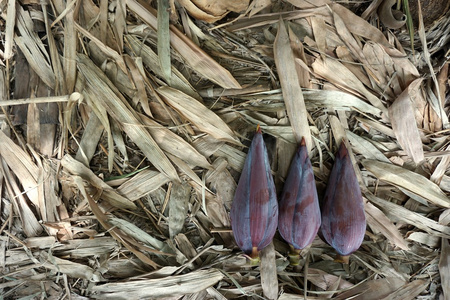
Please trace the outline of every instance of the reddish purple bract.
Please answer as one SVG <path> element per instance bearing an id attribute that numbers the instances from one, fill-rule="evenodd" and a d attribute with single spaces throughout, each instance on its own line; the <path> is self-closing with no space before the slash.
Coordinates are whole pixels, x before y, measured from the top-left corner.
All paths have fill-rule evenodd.
<path id="1" fill-rule="evenodd" d="M 236 242 L 240 249 L 253 258 L 258 257 L 258 252 L 267 246 L 272 240 L 277 227 L 278 217 L 278 206 L 273 178 L 271 172 L 267 151 L 259 125 L 248 152 L 236 191 L 230 214 L 232 229 Z"/>
<path id="2" fill-rule="evenodd" d="M 279 231 L 283 238 L 297 250 L 302 249 L 312 243 L 317 233 L 321 223 L 321 219 L 319 203 L 312 166 L 308 154 L 304 139 L 302 141 L 292 161 L 288 175 L 286 179 L 280 202 L 280 209 L 278 225 Z"/>
<path id="3" fill-rule="evenodd" d="M 327 187 L 321 208 L 322 216 L 321 234 L 324 240 L 335 249 L 344 261 L 348 261 L 348 256 L 359 248 L 364 238 L 366 227 L 366 221 L 363 201 L 359 184 L 356 177 L 347 149 L 342 141 L 339 149 L 329 178 Z"/>

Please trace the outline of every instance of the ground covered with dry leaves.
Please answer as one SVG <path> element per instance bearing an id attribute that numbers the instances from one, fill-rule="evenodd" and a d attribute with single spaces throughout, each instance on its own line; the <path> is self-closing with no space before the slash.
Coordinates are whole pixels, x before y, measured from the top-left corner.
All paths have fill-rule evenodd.
<path id="1" fill-rule="evenodd" d="M 410 3 L 413 18 L 408 31 L 403 18 L 392 19 L 391 7 L 395 1 L 344 2 L 300 0 L 206 1 L 79 0 L 73 1 L 4 0 L 0 2 L 0 199 L 0 292 L 2 299 L 289 299 L 448 299 L 450 295 L 450 148 L 448 110 L 448 67 L 450 31 L 449 4 L 419 7 Z M 299 266 L 289 266 L 288 246 L 277 233 L 272 244 L 262 251 L 260 265 L 252 266 L 235 244 L 230 228 L 229 211 L 250 140 L 258 123 L 264 132 L 277 188 L 280 192 L 292 157 L 300 138 L 305 137 L 314 169 L 319 195 L 323 194 L 338 145 L 347 141 L 363 194 L 368 225 L 363 244 L 346 265 L 334 261 L 334 250 L 318 238 L 304 252 Z"/>

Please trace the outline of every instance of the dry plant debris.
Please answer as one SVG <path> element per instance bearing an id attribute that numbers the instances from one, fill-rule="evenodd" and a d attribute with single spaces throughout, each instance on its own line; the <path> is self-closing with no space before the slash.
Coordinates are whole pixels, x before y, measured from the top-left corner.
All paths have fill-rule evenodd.
<path id="1" fill-rule="evenodd" d="M 448 299 L 450 295 L 450 198 L 450 146 L 448 121 L 450 13 L 444 0 L 440 14 L 429 18 L 430 1 L 421 1 L 412 7 L 416 27 L 410 36 L 392 0 L 352 1 L 345 5 L 329 0 L 178 1 L 106 0 L 51 1 L 5 0 L 0 2 L 0 260 L 1 272 L 0 293 L 4 299 L 234 299 Z M 272 243 L 260 253 L 261 265 L 252 267 L 235 244 L 230 228 L 229 212 L 249 143 L 258 123 L 265 134 L 277 191 L 281 192 L 294 151 L 304 136 L 315 174 L 319 197 L 323 196 L 336 151 L 341 141 L 348 141 L 350 155 L 363 194 L 368 225 L 362 246 L 351 256 L 349 265 L 335 262 L 332 248 L 316 237 L 310 248 L 303 250 L 299 266 L 289 266 L 288 246 L 277 233 Z"/>

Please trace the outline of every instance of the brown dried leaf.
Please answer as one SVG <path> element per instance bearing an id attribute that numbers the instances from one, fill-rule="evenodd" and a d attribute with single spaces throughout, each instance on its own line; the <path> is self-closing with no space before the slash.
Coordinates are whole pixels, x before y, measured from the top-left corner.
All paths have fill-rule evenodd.
<path id="1" fill-rule="evenodd" d="M 449 208 L 450 206 L 450 201 L 447 197 L 437 185 L 426 178 L 418 174 L 401 167 L 395 165 L 373 160 L 363 160 L 362 162 L 363 166 L 377 178 L 381 180 L 404 189 L 438 206 Z"/>
<path id="2" fill-rule="evenodd" d="M 445 238 L 441 238 L 441 251 L 439 263 L 439 272 L 441 279 L 441 283 L 443 291 L 444 297 L 445 298 L 449 297 L 450 293 L 450 249 L 449 240 Z"/>
<path id="3" fill-rule="evenodd" d="M 82 137 L 79 143 L 79 147 L 76 156 L 76 160 L 82 162 L 85 166 L 89 166 L 89 164 L 96 151 L 98 144 L 104 129 L 100 120 L 93 111 L 89 115 L 89 119 L 84 130 Z"/>
<path id="4" fill-rule="evenodd" d="M 223 274 L 219 270 L 213 269 L 206 270 L 199 270 L 183 275 L 169 276 L 155 279 L 137 280 L 132 281 L 108 283 L 92 287 L 92 297 L 96 299 L 114 298 L 115 299 L 129 299 L 156 298 L 167 297 L 176 295 L 191 294 L 205 289 L 217 283 L 223 278 Z"/>
<path id="5" fill-rule="evenodd" d="M 225 11 L 218 11 L 211 13 L 208 12 L 201 9 L 194 3 L 190 0 L 179 0 L 180 5 L 186 9 L 189 13 L 192 16 L 196 19 L 212 23 L 221 19 L 226 16 L 227 12 Z"/>
<path id="6" fill-rule="evenodd" d="M 138 40 L 135 36 L 131 35 L 125 35 L 125 40 L 127 44 L 132 50 L 135 53 L 136 57 L 142 58 L 142 62 L 158 76 L 163 77 L 163 72 L 161 67 L 158 62 L 158 57 L 156 53 L 148 46 L 144 43 Z M 179 90 L 180 90 L 194 98 L 198 99 L 200 98 L 196 90 L 192 86 L 187 79 L 183 76 L 181 72 L 172 65 L 171 76 L 171 81 L 168 85 Z M 145 80 L 145 72 L 143 68 L 139 68 L 142 76 Z"/>
<path id="7" fill-rule="evenodd" d="M 409 250 L 407 243 L 403 238 L 401 234 L 395 225 L 387 218 L 385 214 L 371 203 L 366 201 L 365 204 L 365 210 L 368 224 L 372 229 L 380 232 L 393 244 L 401 249 L 405 250 Z"/>
<path id="8" fill-rule="evenodd" d="M 119 194 L 107 184 L 94 174 L 90 169 L 80 162 L 76 160 L 67 154 L 63 157 L 61 161 L 61 165 L 70 173 L 75 176 L 79 176 L 90 183 L 94 187 L 102 191 L 102 197 L 112 205 L 123 208 L 130 209 L 137 209 L 136 205 L 128 199 L 124 197 Z"/>
<path id="9" fill-rule="evenodd" d="M 32 161 L 31 157 L 9 138 L 9 137 L 0 130 L 0 155 L 16 176 L 20 182 L 29 199 L 30 199 L 37 208 L 40 207 L 37 190 L 38 185 L 39 169 L 37 165 Z"/>
<path id="10" fill-rule="evenodd" d="M 147 129 L 160 147 L 164 151 L 173 155 L 183 160 L 187 163 L 193 166 L 199 166 L 207 169 L 212 167 L 211 166 L 205 157 L 199 153 L 194 147 L 178 135 L 167 128 L 163 126 L 149 118 L 145 116 L 141 115 L 141 118 L 144 124 L 148 125 Z"/>
<path id="11" fill-rule="evenodd" d="M 381 300 L 410 300 L 417 299 L 416 297 L 418 296 L 429 286 L 430 282 L 429 280 L 416 280 L 406 284 L 388 296 L 384 298 L 381 298 Z"/>
<path id="12" fill-rule="evenodd" d="M 170 37 L 172 47 L 184 58 L 186 63 L 188 64 L 196 71 L 204 77 L 214 82 L 224 88 L 241 88 L 241 86 L 231 74 L 231 73 L 214 60 L 199 47 L 187 37 L 172 25 L 170 28 L 171 32 Z M 128 8 L 135 13 L 148 24 L 155 29 L 157 28 L 157 20 L 153 12 L 149 11 L 150 7 L 145 8 L 135 0 L 129 0 L 127 3 Z"/>
<path id="13" fill-rule="evenodd" d="M 16 18 L 16 1 L 14 0 L 8 0 L 7 3 L 6 15 L 6 19 L 5 42 L 4 53 L 3 58 L 6 60 L 10 60 L 13 55 L 13 50 L 14 30 Z"/>
<path id="14" fill-rule="evenodd" d="M 43 229 L 30 207 L 27 201 L 23 195 L 11 172 L 4 159 L 1 159 L 0 172 L 4 178 L 4 182 L 8 193 L 13 199 L 14 210 L 19 214 L 20 220 L 22 224 L 22 228 L 27 237 L 32 237 L 41 235 Z"/>
<path id="15" fill-rule="evenodd" d="M 268 299 L 272 300 L 277 299 L 278 295 L 278 285 L 277 268 L 275 258 L 275 249 L 273 243 L 270 243 L 267 247 L 263 249 L 260 253 L 261 265 L 260 263 L 261 283 L 262 287 L 264 296 Z"/>
<path id="16" fill-rule="evenodd" d="M 60 272 L 69 276 L 69 277 L 85 279 L 94 282 L 104 281 L 99 271 L 96 271 L 88 266 L 84 264 L 74 262 L 56 257 L 44 251 L 40 251 L 40 259 L 43 267 L 52 270 L 56 272 Z"/>
<path id="17" fill-rule="evenodd" d="M 187 214 L 189 198 L 191 189 L 189 185 L 184 182 L 182 183 L 173 183 L 170 195 L 169 204 L 169 233 L 171 238 L 173 238 L 182 231 Z"/>
<path id="18" fill-rule="evenodd" d="M 401 221 L 414 226 L 427 232 L 433 235 L 446 238 L 450 238 L 450 227 L 441 225 L 435 221 L 421 215 L 401 206 L 377 197 L 367 191 L 365 194 L 368 199 L 373 203 L 383 210 L 386 215 L 394 222 Z"/>
<path id="19" fill-rule="evenodd" d="M 16 35 L 14 39 L 16 45 L 20 48 L 31 67 L 45 84 L 51 88 L 55 88 L 56 79 L 51 66 L 49 62 L 50 58 L 47 52 L 46 48 L 36 32 L 33 30 L 33 21 L 29 13 L 20 6 L 19 5 L 16 25 L 20 33 L 20 36 Z"/>
<path id="20" fill-rule="evenodd" d="M 101 70 L 86 56 L 79 54 L 78 59 L 78 68 L 85 78 L 86 82 L 83 92 L 88 92 L 95 96 L 96 104 L 102 107 L 121 125 L 126 133 L 141 150 L 150 162 L 160 171 L 173 180 L 178 181 L 179 179 L 176 170 L 151 136 L 142 126 L 134 110 L 131 108 L 123 97 Z M 93 106 L 94 104 L 91 100 Z"/>
<path id="21" fill-rule="evenodd" d="M 311 132 L 309 128 L 308 119 L 308 115 L 303 97 L 302 90 L 299 84 L 298 76 L 296 70 L 293 52 L 290 46 L 290 40 L 284 23 L 280 19 L 279 28 L 274 44 L 274 54 L 284 100 L 289 118 L 297 143 L 300 143 L 301 139 L 305 137 L 306 144 L 309 152 L 312 148 Z"/>
<path id="22" fill-rule="evenodd" d="M 387 110 L 381 100 L 369 91 L 356 76 L 341 63 L 337 60 L 326 57 L 326 60 L 320 59 L 316 59 L 312 66 L 314 73 L 320 76 L 337 85 L 342 87 L 347 90 L 357 92 L 366 97 L 367 100 L 374 106 L 379 109 L 384 113 L 387 114 Z M 340 76 L 336 76 L 337 73 Z"/>
<path id="23" fill-rule="evenodd" d="M 349 290 L 338 295 L 335 299 L 338 300 L 348 299 L 357 300 L 377 300 L 392 293 L 405 284 L 405 280 L 401 278 L 395 277 L 390 277 L 388 278 L 383 278 L 375 280 L 371 280 L 357 285 Z"/>
<path id="24" fill-rule="evenodd" d="M 424 159 L 424 155 L 420 135 L 418 130 L 415 115 L 412 106 L 410 93 L 414 93 L 416 89 L 420 88 L 420 83 L 423 79 L 417 79 L 405 90 L 402 93 L 389 108 L 389 115 L 393 130 L 399 143 L 402 147 L 417 165 Z"/>
<path id="25" fill-rule="evenodd" d="M 168 87 L 160 87 L 157 91 L 170 106 L 176 110 L 181 115 L 198 127 L 198 129 L 218 139 L 238 145 L 242 145 L 241 144 L 233 132 L 223 120 L 213 112 L 197 100 L 189 96 L 178 90 Z"/>
<path id="26" fill-rule="evenodd" d="M 386 38 L 380 30 L 375 27 L 371 25 L 365 20 L 358 16 L 348 9 L 341 5 L 337 3 L 333 3 L 330 5 L 334 13 L 338 14 L 350 32 L 356 35 L 361 36 L 373 41 L 382 45 L 388 49 L 397 50 L 392 47 L 389 43 Z"/>
<path id="27" fill-rule="evenodd" d="M 88 202 L 91 209 L 97 219 L 104 228 L 109 231 L 112 236 L 118 241 L 119 241 L 129 250 L 134 254 L 143 262 L 156 269 L 159 265 L 157 264 L 137 249 L 136 250 L 136 246 L 141 248 L 141 245 L 134 240 L 125 235 L 118 229 L 109 225 L 107 216 L 105 214 L 99 207 L 92 197 L 89 195 L 84 186 L 82 178 L 79 176 L 73 176 L 74 181 L 85 200 Z"/>

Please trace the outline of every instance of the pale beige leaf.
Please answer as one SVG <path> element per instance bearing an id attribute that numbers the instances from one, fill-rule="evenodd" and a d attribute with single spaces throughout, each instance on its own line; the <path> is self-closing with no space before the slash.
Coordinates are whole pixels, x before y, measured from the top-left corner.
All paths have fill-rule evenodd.
<path id="1" fill-rule="evenodd" d="M 214 190 L 216 195 L 222 200 L 224 204 L 227 208 L 231 208 L 231 203 L 232 203 L 237 185 L 235 180 L 227 168 L 229 163 L 224 158 L 220 157 L 213 162 L 213 168 L 208 171 L 205 176 L 205 180 L 209 187 Z"/>
<path id="2" fill-rule="evenodd" d="M 339 289 L 347 289 L 353 286 L 353 284 L 335 275 L 327 273 L 327 272 L 320 269 L 310 268 L 308 268 L 308 280 L 314 284 L 316 286 L 323 290 L 327 290 L 332 286 L 336 286 L 336 282 Z"/>
<path id="3" fill-rule="evenodd" d="M 67 154 L 63 158 L 61 161 L 61 165 L 70 173 L 74 175 L 79 176 L 91 184 L 98 189 L 102 190 L 102 198 L 109 202 L 114 206 L 129 209 L 136 209 L 136 205 L 128 199 L 119 194 L 107 184 L 98 177 L 87 167 L 82 163 L 76 160 Z"/>
<path id="4" fill-rule="evenodd" d="M 333 11 L 338 14 L 345 24 L 345 25 L 353 34 L 361 36 L 381 44 L 388 49 L 396 50 L 389 43 L 386 38 L 380 30 L 370 24 L 365 20 L 355 14 L 351 11 L 345 7 L 337 3 L 332 3 L 331 6 Z"/>
<path id="5" fill-rule="evenodd" d="M 26 58 L 28 62 L 33 69 L 40 77 L 45 84 L 50 87 L 53 88 L 55 84 L 55 76 L 50 66 L 38 47 L 34 44 L 32 40 L 24 38 L 25 37 L 16 36 L 15 41 L 17 45 L 21 50 Z"/>
<path id="6" fill-rule="evenodd" d="M 171 180 L 166 176 L 160 172 L 149 170 L 144 170 L 120 186 L 117 190 L 120 194 L 124 196 L 133 201 L 138 199 L 142 197 L 155 190 L 161 186 L 169 182 Z"/>
<path id="7" fill-rule="evenodd" d="M 402 147 L 413 160 L 417 164 L 424 160 L 424 156 L 421 139 L 418 131 L 417 124 L 412 106 L 410 93 L 415 92 L 411 89 L 415 89 L 420 87 L 420 85 L 412 83 L 407 89 L 403 91 L 400 95 L 389 108 L 389 115 L 393 130 L 399 143 Z M 417 80 L 421 82 L 422 78 Z"/>
<path id="8" fill-rule="evenodd" d="M 40 259 L 42 263 L 42 267 L 61 273 L 66 274 L 70 277 L 84 279 L 94 282 L 98 282 L 104 280 L 99 272 L 95 270 L 84 264 L 78 263 L 63 259 L 50 255 L 46 252 L 42 251 L 40 254 Z"/>
<path id="9" fill-rule="evenodd" d="M 111 217 L 107 220 L 111 225 L 116 227 L 125 233 L 129 236 L 132 237 L 148 246 L 160 251 L 166 251 L 170 250 L 167 244 L 157 239 L 146 232 L 132 223 L 120 218 Z"/>
<path id="10" fill-rule="evenodd" d="M 241 172 L 243 167 L 246 156 L 244 152 L 237 149 L 236 148 L 226 144 L 223 144 L 215 153 L 215 155 L 226 158 L 230 166 L 230 167 L 239 172 Z"/>
<path id="11" fill-rule="evenodd" d="M 431 248 L 438 248 L 442 238 L 438 237 L 439 236 L 434 236 L 424 232 L 411 232 L 413 233 L 409 234 L 406 240 L 422 244 L 427 246 Z"/>
<path id="12" fill-rule="evenodd" d="M 79 143 L 79 147 L 75 158 L 86 166 L 89 166 L 89 164 L 96 151 L 98 144 L 104 129 L 100 120 L 93 111 L 91 112 L 83 134 Z"/>
<path id="13" fill-rule="evenodd" d="M 223 120 L 213 112 L 197 100 L 189 96 L 178 90 L 168 87 L 160 87 L 157 91 L 169 105 L 177 111 L 184 117 L 195 125 L 200 130 L 218 139 L 238 145 L 242 145 L 241 144 L 233 132 Z"/>
<path id="14" fill-rule="evenodd" d="M 375 145 L 371 143 L 371 141 L 352 132 L 347 130 L 346 135 L 352 145 L 353 150 L 358 153 L 362 155 L 367 159 L 372 159 L 388 163 L 391 163 L 381 151 L 377 149 Z"/>
<path id="15" fill-rule="evenodd" d="M 365 202 L 365 210 L 368 224 L 371 228 L 380 232 L 393 244 L 401 249 L 405 250 L 409 250 L 408 245 L 397 228 L 386 216 L 382 211 L 369 202 Z"/>
<path id="16" fill-rule="evenodd" d="M 381 123 L 374 120 L 369 119 L 360 117 L 356 117 L 356 119 L 363 124 L 365 128 L 366 126 L 372 129 L 372 128 L 390 137 L 395 138 L 395 135 L 392 129 Z"/>
<path id="17" fill-rule="evenodd" d="M 263 291 L 265 298 L 272 300 L 277 299 L 278 295 L 278 285 L 277 268 L 275 258 L 275 249 L 273 243 L 271 243 L 260 252 L 261 265 L 260 267 L 261 277 L 261 283 Z"/>
<path id="18" fill-rule="evenodd" d="M 399 73 L 395 69 L 394 62 L 381 45 L 373 42 L 367 42 L 363 48 L 363 52 L 368 64 L 372 65 L 372 72 L 374 72 L 376 77 L 379 80 L 375 83 L 372 79 L 372 84 L 378 93 L 383 94 L 387 99 L 392 101 L 395 95 L 399 95 L 403 89 L 404 82 Z"/>
<path id="19" fill-rule="evenodd" d="M 103 237 L 98 237 L 87 239 L 80 239 L 68 240 L 63 243 L 57 245 L 48 245 L 48 248 L 53 247 L 52 249 L 55 255 L 62 256 L 70 258 L 77 258 L 92 257 L 92 255 L 100 255 L 107 254 L 120 249 L 119 243 L 109 236 Z"/>
<path id="20" fill-rule="evenodd" d="M 171 179 L 178 181 L 178 176 L 175 169 L 163 152 L 148 132 L 141 125 L 136 114 L 123 97 L 116 89 L 102 71 L 95 66 L 91 60 L 85 56 L 80 54 L 78 57 L 79 60 L 78 67 L 80 71 L 86 79 L 86 84 L 84 88 L 94 95 L 97 101 L 123 128 L 126 133 L 141 150 L 152 164 L 160 171 L 166 175 Z"/>
<path id="21" fill-rule="evenodd" d="M 173 183 L 170 195 L 169 204 L 169 233 L 171 238 L 173 238 L 182 231 L 187 214 L 188 206 L 190 195 L 191 188 L 187 183 L 183 182 L 181 183 Z"/>
<path id="22" fill-rule="evenodd" d="M 387 114 L 387 110 L 381 100 L 369 91 L 356 76 L 341 63 L 339 61 L 327 57 L 325 60 L 321 59 L 316 59 L 312 66 L 315 73 L 324 78 L 335 84 L 344 88 L 351 91 L 357 92 L 366 97 L 367 100 L 375 107 L 379 109 L 384 113 Z M 337 73 L 340 76 L 336 76 Z"/>
<path id="23" fill-rule="evenodd" d="M 439 262 L 439 272 L 441 279 L 441 283 L 444 296 L 445 299 L 449 297 L 450 295 L 450 249 L 449 240 L 445 238 L 441 238 L 441 250 Z"/>
<path id="24" fill-rule="evenodd" d="M 450 227 L 441 225 L 435 221 L 421 215 L 401 206 L 385 200 L 379 198 L 367 192 L 365 194 L 368 199 L 378 207 L 394 222 L 400 221 L 412 225 L 429 233 L 433 235 L 446 238 L 450 238 Z"/>
<path id="25" fill-rule="evenodd" d="M 73 176 L 74 181 L 85 200 L 89 203 L 90 208 L 100 223 L 110 234 L 130 251 L 134 254 L 143 262 L 156 269 L 160 266 L 154 262 L 147 256 L 137 249 L 136 247 L 143 248 L 141 244 L 138 243 L 133 239 L 124 234 L 118 229 L 108 224 L 106 214 L 103 212 L 91 196 L 87 191 L 80 176 Z M 150 248 L 145 248 L 146 251 L 153 250 Z"/>
<path id="26" fill-rule="evenodd" d="M 164 77 L 162 69 L 158 62 L 158 57 L 156 53 L 148 46 L 140 41 L 135 36 L 131 35 L 125 35 L 125 39 L 126 41 L 137 57 L 141 57 L 144 64 L 159 76 Z M 200 99 L 199 95 L 189 82 L 182 74 L 179 70 L 174 67 L 172 67 L 171 73 L 172 71 L 171 81 L 168 85 L 172 87 L 178 89 L 196 99 Z M 141 69 L 141 75 L 145 74 Z"/>
<path id="27" fill-rule="evenodd" d="M 210 168 L 211 166 L 205 157 L 199 153 L 194 147 L 178 135 L 167 128 L 163 126 L 149 118 L 145 116 L 141 115 L 141 118 L 144 124 L 148 125 L 147 129 L 155 140 L 158 145 L 166 152 L 171 154 L 183 160 L 187 163 L 193 166 L 199 166 L 205 168 Z"/>
<path id="28" fill-rule="evenodd" d="M 297 7 L 303 9 L 322 6 L 326 5 L 331 4 L 331 1 L 329 0 L 288 0 L 286 1 Z"/>
<path id="29" fill-rule="evenodd" d="M 183 173 L 192 180 L 203 188 L 207 188 L 205 185 L 192 168 L 192 166 L 190 166 L 184 161 L 179 158 L 174 156 L 170 154 L 168 154 L 169 159 L 171 160 L 181 173 Z"/>
<path id="30" fill-rule="evenodd" d="M 114 298 L 115 299 L 136 299 L 165 297 L 177 295 L 190 294 L 203 290 L 215 284 L 223 278 L 223 274 L 219 270 L 213 269 L 206 270 L 200 270 L 189 273 L 188 274 L 164 277 L 156 279 L 138 280 L 123 282 L 108 283 L 92 287 L 92 297 L 96 299 Z"/>
<path id="31" fill-rule="evenodd" d="M 248 11 L 250 11 L 248 15 L 251 17 L 259 12 L 265 8 L 271 5 L 271 1 L 269 0 L 256 0 L 252 1 L 247 10 Z"/>
<path id="32" fill-rule="evenodd" d="M 39 168 L 32 160 L 30 156 L 1 131 L 0 132 L 0 155 L 17 177 L 29 198 L 35 206 L 39 208 L 38 194 L 37 192 L 39 172 Z"/>
<path id="33" fill-rule="evenodd" d="M 430 282 L 429 280 L 415 280 L 405 285 L 389 295 L 383 298 L 380 299 L 383 300 L 410 300 L 417 299 L 416 297 L 418 296 L 429 286 Z"/>
<path id="34" fill-rule="evenodd" d="M 30 207 L 30 206 L 19 188 L 15 178 L 10 169 L 7 165 L 4 159 L 0 159 L 0 173 L 3 174 L 6 190 L 8 194 L 14 196 L 13 200 L 14 210 L 18 213 L 22 226 L 23 230 L 27 237 L 32 237 L 41 235 L 43 229 Z M 1 157 L 1 151 L 0 154 Z"/>
<path id="35" fill-rule="evenodd" d="M 170 10 L 169 6 L 169 2 L 165 0 L 157 0 L 157 45 L 158 57 L 159 63 L 163 72 L 164 78 L 169 84 L 171 81 L 171 64 L 170 41 L 170 31 L 169 24 L 170 26 L 169 14 Z"/>
<path id="36" fill-rule="evenodd" d="M 82 34 L 87 37 L 94 43 L 95 43 L 102 52 L 108 57 L 114 60 L 116 63 L 124 73 L 127 73 L 127 71 L 125 63 L 122 56 L 113 49 L 104 44 L 104 43 L 95 36 L 85 29 L 82 26 L 75 22 L 74 24 L 76 29 Z"/>
<path id="37" fill-rule="evenodd" d="M 299 81 L 295 66 L 294 56 L 290 44 L 290 40 L 284 23 L 280 19 L 279 28 L 274 44 L 274 55 L 281 86 L 284 100 L 289 120 L 298 144 L 304 137 L 309 152 L 312 148 L 311 132 L 309 128 L 308 119 L 308 114 L 303 97 L 302 90 L 299 84 Z"/>
<path id="38" fill-rule="evenodd" d="M 179 0 L 180 5 L 189 12 L 189 14 L 193 16 L 196 19 L 204 21 L 211 23 L 213 23 L 223 18 L 227 14 L 226 12 L 222 12 L 222 14 L 216 15 L 210 13 L 199 8 L 195 3 L 190 0 Z"/>
<path id="39" fill-rule="evenodd" d="M 74 21 L 74 10 L 73 6 L 70 6 L 69 10 L 65 17 L 64 36 L 64 57 L 63 62 L 67 92 L 73 92 L 75 86 L 76 78 L 76 61 L 77 41 L 78 41 L 75 30 Z"/>
<path id="40" fill-rule="evenodd" d="M 405 280 L 401 278 L 395 277 L 390 277 L 388 278 L 382 278 L 375 280 L 370 280 L 357 285 L 349 290 L 342 293 L 338 295 L 335 299 L 338 300 L 350 299 L 355 300 L 377 300 L 385 296 L 389 295 L 405 284 Z"/>
<path id="41" fill-rule="evenodd" d="M 373 160 L 362 160 L 362 165 L 378 179 L 402 188 L 425 199 L 431 203 L 442 207 L 449 208 L 450 206 L 450 201 L 448 198 L 437 185 L 426 178 L 418 174 L 401 167 L 395 165 Z"/>
<path id="42" fill-rule="evenodd" d="M 13 50 L 14 31 L 16 16 L 16 1 L 14 0 L 8 0 L 7 2 L 6 19 L 6 26 L 4 42 L 5 43 L 4 50 L 4 59 L 6 60 L 10 60 L 13 55 L 13 53 L 12 48 Z"/>
<path id="43" fill-rule="evenodd" d="M 170 27 L 170 34 L 171 46 L 184 58 L 185 62 L 191 66 L 196 71 L 204 77 L 210 80 L 224 88 L 241 88 L 241 86 L 231 74 L 231 73 L 214 60 L 181 32 L 172 25 Z M 148 24 L 155 29 L 157 28 L 157 20 L 153 12 L 150 11 L 143 7 L 140 3 L 135 0 L 127 0 L 126 2 L 129 9 L 135 13 Z"/>
<path id="44" fill-rule="evenodd" d="M 372 114 L 375 116 L 381 116 L 382 110 L 373 106 L 368 103 L 349 93 L 345 93 L 340 91 L 334 90 L 312 90 L 307 89 L 303 90 L 303 94 L 305 101 L 306 107 L 312 109 L 317 106 L 321 107 L 325 107 L 337 110 L 350 110 L 355 109 L 363 112 Z"/>

